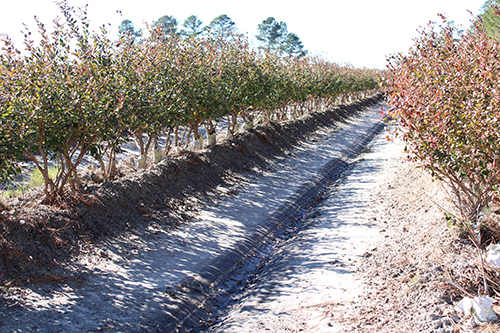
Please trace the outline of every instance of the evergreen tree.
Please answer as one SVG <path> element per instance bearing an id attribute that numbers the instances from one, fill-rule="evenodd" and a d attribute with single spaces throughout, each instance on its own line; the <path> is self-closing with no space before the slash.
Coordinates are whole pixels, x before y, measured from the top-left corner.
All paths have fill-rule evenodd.
<path id="1" fill-rule="evenodd" d="M 226 14 L 222 14 L 211 21 L 207 28 L 214 36 L 219 37 L 226 38 L 236 33 L 236 25 Z"/>
<path id="2" fill-rule="evenodd" d="M 268 48 L 272 50 L 277 50 L 288 33 L 287 26 L 283 21 L 279 22 L 272 17 L 268 17 L 270 18 L 265 19 L 262 23 L 258 25 L 259 34 L 255 37 Z"/>
<path id="3" fill-rule="evenodd" d="M 190 15 L 183 23 L 183 27 L 185 28 L 181 30 L 181 34 L 186 37 L 199 35 L 203 33 L 204 29 L 202 26 L 203 22 L 195 15 Z"/>
<path id="4" fill-rule="evenodd" d="M 165 35 L 166 36 L 174 36 L 178 34 L 177 29 L 178 23 L 175 17 L 171 15 L 165 15 L 161 17 L 160 17 L 155 24 L 159 27 L 159 28 Z"/>
<path id="5" fill-rule="evenodd" d="M 142 30 L 136 31 L 133 22 L 130 20 L 123 20 L 119 26 L 118 29 L 120 37 L 121 36 L 127 36 L 135 40 L 136 40 L 136 38 L 142 37 Z"/>
<path id="6" fill-rule="evenodd" d="M 307 52 L 304 48 L 302 43 L 297 35 L 293 33 L 288 33 L 282 44 L 283 52 L 288 55 L 291 56 L 301 57 L 306 55 L 308 53 Z"/>
<path id="7" fill-rule="evenodd" d="M 298 36 L 293 33 L 289 33 L 286 23 L 282 21 L 280 22 L 276 21 L 274 17 L 269 17 L 260 24 L 258 26 L 259 33 L 256 37 L 261 43 L 263 46 L 280 54 L 286 54 L 290 56 L 295 56 L 299 57 L 304 56 L 307 52 L 304 48 Z"/>

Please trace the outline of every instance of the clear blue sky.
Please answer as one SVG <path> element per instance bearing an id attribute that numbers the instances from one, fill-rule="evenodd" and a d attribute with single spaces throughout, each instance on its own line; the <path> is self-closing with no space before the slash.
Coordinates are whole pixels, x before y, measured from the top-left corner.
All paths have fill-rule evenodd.
<path id="1" fill-rule="evenodd" d="M 132 20 L 137 28 L 141 28 L 143 21 L 152 22 L 164 15 L 173 15 L 181 23 L 189 15 L 197 15 L 206 25 L 219 14 L 226 14 L 235 22 L 239 30 L 248 34 L 252 40 L 257 33 L 257 25 L 270 16 L 287 23 L 288 30 L 298 35 L 307 50 L 314 54 L 322 54 L 330 60 L 339 63 L 350 63 L 356 67 L 385 68 L 387 54 L 407 51 L 412 44 L 412 38 L 416 37 L 419 26 L 424 26 L 431 20 L 437 20 L 437 13 L 444 14 L 457 23 L 468 25 L 470 18 L 469 10 L 476 14 L 485 0 L 426 0 L 414 1 L 392 0 L 358 0 L 354 1 L 338 0 L 306 0 L 294 2 L 278 0 L 255 0 L 242 2 L 233 0 L 204 0 L 200 1 L 174 0 L 70 0 L 69 3 L 77 7 L 87 3 L 90 20 L 95 27 L 102 24 L 111 23 L 115 35 L 119 23 L 124 19 Z M 2 4 L 0 14 L 0 33 L 7 33 L 21 48 L 22 38 L 20 33 L 23 22 L 33 28 L 33 18 L 36 14 L 47 26 L 58 14 L 57 8 L 52 0 L 0 0 Z M 124 15 L 117 14 L 118 8 Z"/>

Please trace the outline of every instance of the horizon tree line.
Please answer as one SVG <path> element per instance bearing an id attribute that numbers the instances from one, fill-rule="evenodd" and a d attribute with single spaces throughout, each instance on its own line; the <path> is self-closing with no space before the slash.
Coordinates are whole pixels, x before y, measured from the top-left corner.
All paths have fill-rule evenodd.
<path id="1" fill-rule="evenodd" d="M 239 33 L 235 23 L 226 14 L 222 14 L 213 19 L 210 23 L 204 26 L 202 21 L 195 15 L 191 15 L 185 19 L 179 28 L 180 23 L 173 15 L 164 15 L 154 22 L 158 29 L 162 31 L 166 38 L 175 36 L 187 38 L 205 34 L 218 38 L 226 38 Z M 258 33 L 255 37 L 260 43 L 259 47 L 264 48 L 282 55 L 301 57 L 305 56 L 308 51 L 304 49 L 302 42 L 298 36 L 294 33 L 289 31 L 286 23 L 282 21 L 278 21 L 273 17 L 268 17 L 258 25 Z M 131 20 L 126 19 L 121 22 L 118 28 L 119 35 L 127 35 L 137 41 L 144 36 L 142 30 L 137 30 Z"/>

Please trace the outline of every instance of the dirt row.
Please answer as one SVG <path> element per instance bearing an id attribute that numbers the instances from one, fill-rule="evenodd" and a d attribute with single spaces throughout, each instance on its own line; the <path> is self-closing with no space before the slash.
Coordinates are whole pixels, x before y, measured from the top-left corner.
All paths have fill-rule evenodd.
<path id="1" fill-rule="evenodd" d="M 391 175 L 373 195 L 377 197 L 377 203 L 373 208 L 372 222 L 379 224 L 385 239 L 365 255 L 358 268 L 364 287 L 362 296 L 341 312 L 329 312 L 333 321 L 345 324 L 345 332 L 433 332 L 446 333 L 469 332 L 500 332 L 500 323 L 481 323 L 469 316 L 465 316 L 453 309 L 463 297 L 478 296 L 478 287 L 482 286 L 481 264 L 477 250 L 466 234 L 456 227 L 447 223 L 445 213 L 455 211 L 445 184 L 434 179 L 416 163 L 406 160 L 406 156 L 402 154 L 399 165 L 391 171 Z M 500 234 L 495 226 L 500 225 L 500 207 L 497 202 L 488 216 L 488 222 L 482 227 L 483 251 L 489 243 L 498 243 Z M 491 297 L 495 300 L 499 299 L 500 270 L 487 265 L 485 269 L 489 284 Z M 498 302 L 494 309 L 500 315 L 500 308 Z"/>
<path id="2" fill-rule="evenodd" d="M 91 175 L 83 176 L 89 181 L 83 191 L 69 195 L 55 206 L 40 205 L 42 192 L 38 188 L 22 196 L 3 202 L 0 214 L 0 285 L 9 286 L 40 281 L 61 281 L 77 278 L 64 270 L 64 263 L 68 257 L 101 240 L 155 224 L 170 228 L 174 228 L 190 218 L 205 204 L 217 198 L 237 191 L 242 181 L 265 169 L 271 159 L 288 154 L 293 147 L 320 128 L 333 126 L 351 116 L 365 107 L 376 103 L 384 97 L 380 92 L 369 98 L 320 112 L 315 112 L 298 119 L 282 123 L 274 123 L 241 132 L 234 138 L 209 147 L 199 152 L 183 151 L 146 170 L 128 174 L 115 181 L 103 184 L 93 183 Z"/>

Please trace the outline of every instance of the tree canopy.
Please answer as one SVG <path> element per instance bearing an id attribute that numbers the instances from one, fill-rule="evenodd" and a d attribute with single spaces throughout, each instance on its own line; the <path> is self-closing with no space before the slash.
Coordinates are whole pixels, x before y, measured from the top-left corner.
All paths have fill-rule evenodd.
<path id="1" fill-rule="evenodd" d="M 288 28 L 286 23 L 282 21 L 278 22 L 275 18 L 269 17 L 260 24 L 258 26 L 259 33 L 256 37 L 264 47 L 272 51 L 274 51 L 280 54 L 286 54 L 290 56 L 295 56 L 299 57 L 304 56 L 307 52 L 304 48 L 300 39 L 295 33 L 288 32 Z"/>
<path id="2" fill-rule="evenodd" d="M 214 36 L 219 37 L 225 38 L 235 33 L 236 31 L 236 26 L 234 22 L 226 14 L 222 14 L 211 21 L 207 27 L 207 28 Z"/>
<path id="3" fill-rule="evenodd" d="M 132 21 L 127 19 L 122 21 L 118 28 L 119 34 L 121 35 L 125 35 L 129 36 L 134 39 L 138 38 L 142 36 L 142 30 L 136 31 L 134 25 Z"/>
<path id="4" fill-rule="evenodd" d="M 283 43 L 282 48 L 283 46 L 283 52 L 289 55 L 290 56 L 295 56 L 300 57 L 304 56 L 308 53 L 307 52 L 304 48 L 302 43 L 297 35 L 293 33 L 289 33 L 284 40 Z"/>
<path id="5" fill-rule="evenodd" d="M 268 49 L 276 49 L 281 43 L 284 38 L 288 33 L 288 31 L 286 23 L 282 21 L 280 22 L 276 21 L 274 17 L 270 17 L 262 21 L 262 23 L 258 25 L 258 29 L 259 33 L 256 37 L 261 43 L 266 45 Z"/>
<path id="6" fill-rule="evenodd" d="M 177 30 L 178 28 L 178 24 L 177 20 L 174 16 L 170 15 L 164 15 L 157 20 L 156 24 L 159 29 L 167 36 L 173 36 L 178 34 Z"/>
<path id="7" fill-rule="evenodd" d="M 165 37 L 181 36 L 186 37 L 191 37 L 200 35 L 207 31 L 212 37 L 225 38 L 237 34 L 236 24 L 226 14 L 222 14 L 213 19 L 206 27 L 203 27 L 203 23 L 196 15 L 192 15 L 186 18 L 182 24 L 182 30 L 178 30 L 178 21 L 173 15 L 165 15 L 159 18 L 155 23 L 157 32 Z M 305 56 L 307 53 L 300 38 L 294 33 L 288 31 L 287 23 L 281 21 L 277 21 L 274 17 L 270 17 L 262 21 L 258 26 L 259 33 L 256 37 L 260 43 L 260 47 L 276 53 L 279 55 L 285 55 L 299 58 Z M 498 3 L 500 0 L 488 0 L 483 6 L 483 11 L 485 16 L 485 20 L 492 20 L 492 31 L 498 31 L 500 26 L 500 21 L 490 7 L 492 3 Z M 123 20 L 119 27 L 119 34 L 130 36 L 134 39 L 142 37 L 142 31 L 136 31 L 133 22 L 129 20 Z"/>
<path id="8" fill-rule="evenodd" d="M 202 34 L 204 30 L 204 27 L 202 27 L 203 22 L 195 15 L 190 15 L 183 23 L 183 28 L 181 31 L 181 35 L 188 37 L 191 36 L 196 36 Z"/>

